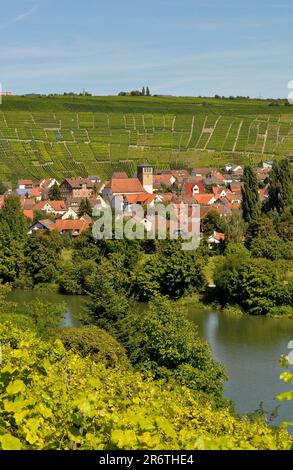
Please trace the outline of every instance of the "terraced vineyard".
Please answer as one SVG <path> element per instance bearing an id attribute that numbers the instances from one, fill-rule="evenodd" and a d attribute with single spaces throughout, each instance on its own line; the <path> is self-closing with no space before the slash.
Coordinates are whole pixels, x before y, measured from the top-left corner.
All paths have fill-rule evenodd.
<path id="1" fill-rule="evenodd" d="M 5 180 L 15 180 L 20 177 L 39 178 L 46 176 L 61 178 L 76 175 L 99 175 L 103 178 L 107 178 L 116 170 L 124 170 L 130 175 L 134 173 L 137 163 L 149 162 L 157 168 L 210 165 L 219 166 L 227 162 L 244 163 L 273 159 L 293 151 L 293 108 L 282 105 L 270 107 L 266 101 L 248 100 L 208 100 L 172 98 L 120 98 L 116 97 L 98 98 L 38 98 L 16 97 L 5 99 L 0 112 L 0 179 Z"/>

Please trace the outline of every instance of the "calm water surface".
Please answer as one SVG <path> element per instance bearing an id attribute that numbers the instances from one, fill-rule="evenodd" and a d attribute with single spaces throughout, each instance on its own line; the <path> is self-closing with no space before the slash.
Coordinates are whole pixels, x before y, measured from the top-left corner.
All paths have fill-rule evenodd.
<path id="1" fill-rule="evenodd" d="M 247 316 L 239 318 L 221 313 L 204 311 L 190 308 L 189 317 L 198 327 L 200 335 L 210 344 L 215 357 L 225 365 L 230 378 L 225 387 L 225 396 L 233 400 L 239 413 L 243 414 L 256 410 L 263 401 L 265 410 L 270 411 L 279 405 L 278 418 L 273 422 L 278 423 L 282 421 L 293 421 L 293 402 L 280 402 L 275 400 L 275 396 L 282 391 L 286 391 L 286 386 L 279 381 L 279 377 L 282 370 L 279 365 L 279 359 L 281 355 L 288 352 L 288 342 L 293 339 L 293 319 L 277 319 Z"/>
<path id="2" fill-rule="evenodd" d="M 32 301 L 36 299 L 39 299 L 44 302 L 49 302 L 55 304 L 64 304 L 63 324 L 61 325 L 64 327 L 76 327 L 80 326 L 80 321 L 79 319 L 82 312 L 85 307 L 86 298 L 82 296 L 78 296 L 70 295 L 68 296 L 53 292 L 41 292 L 25 290 L 13 290 L 7 297 L 9 301 L 15 302 L 18 304 L 27 303 Z"/>

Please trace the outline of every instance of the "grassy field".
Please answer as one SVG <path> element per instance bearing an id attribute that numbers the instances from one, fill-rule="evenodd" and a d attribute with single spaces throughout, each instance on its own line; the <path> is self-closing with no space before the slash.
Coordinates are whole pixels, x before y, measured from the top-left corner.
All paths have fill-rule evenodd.
<path id="1" fill-rule="evenodd" d="M 256 163 L 277 158 L 293 151 L 293 106 L 285 106 L 282 102 L 277 106 L 270 106 L 270 101 L 258 100 L 138 97 L 4 97 L 0 112 L 0 179 L 14 181 L 18 178 L 40 178 L 45 176 L 61 178 L 76 175 L 99 175 L 106 179 L 116 170 L 124 170 L 130 175 L 134 173 L 138 163 L 149 162 L 157 168 L 189 168 L 206 165 L 220 166 L 227 162 L 242 163 Z"/>

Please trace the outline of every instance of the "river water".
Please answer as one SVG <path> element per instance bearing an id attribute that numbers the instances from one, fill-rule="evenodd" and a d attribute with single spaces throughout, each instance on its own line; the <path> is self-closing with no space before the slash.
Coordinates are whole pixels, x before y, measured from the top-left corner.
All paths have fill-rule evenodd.
<path id="1" fill-rule="evenodd" d="M 237 410 L 241 415 L 256 410 L 263 401 L 265 410 L 270 411 L 279 405 L 278 415 L 274 423 L 278 424 L 283 421 L 293 421 L 293 402 L 280 402 L 274 399 L 279 392 L 286 390 L 286 386 L 280 382 L 279 377 L 282 370 L 279 365 L 279 359 L 282 354 L 288 354 L 288 342 L 293 339 L 293 319 L 277 319 L 251 316 L 237 317 L 220 313 L 206 311 L 190 307 L 188 314 L 189 319 L 197 325 L 201 337 L 208 341 L 215 357 L 224 364 L 228 372 L 229 380 L 225 386 L 225 397 L 234 401 Z M 49 293 L 15 290 L 9 294 L 9 300 L 19 303 L 28 302 L 37 298 L 54 303 L 64 303 L 64 315 L 63 326 L 78 327 L 80 314 L 85 306 L 85 298 L 78 296 L 66 296 L 56 293 Z"/>
<path id="2" fill-rule="evenodd" d="M 274 423 L 279 423 L 283 421 L 293 421 L 293 402 L 280 402 L 275 399 L 276 394 L 289 389 L 278 380 L 282 370 L 279 365 L 279 359 L 282 354 L 288 354 L 288 342 L 293 339 L 293 319 L 277 319 L 251 316 L 237 317 L 220 313 L 206 311 L 189 308 L 189 319 L 198 325 L 199 333 L 209 343 L 215 357 L 224 364 L 228 372 L 229 380 L 225 387 L 225 397 L 233 400 L 239 413 L 244 414 L 258 409 L 261 402 L 263 402 L 265 410 L 270 411 L 279 405 L 278 415 Z"/>

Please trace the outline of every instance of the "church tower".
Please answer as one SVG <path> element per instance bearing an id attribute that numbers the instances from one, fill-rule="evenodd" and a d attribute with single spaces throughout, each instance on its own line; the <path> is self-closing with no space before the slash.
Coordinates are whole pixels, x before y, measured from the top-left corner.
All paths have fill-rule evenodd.
<path id="1" fill-rule="evenodd" d="M 143 164 L 145 165 L 139 165 L 137 171 L 137 176 L 143 187 L 147 193 L 153 194 L 153 168 L 152 166 L 148 164 Z"/>

